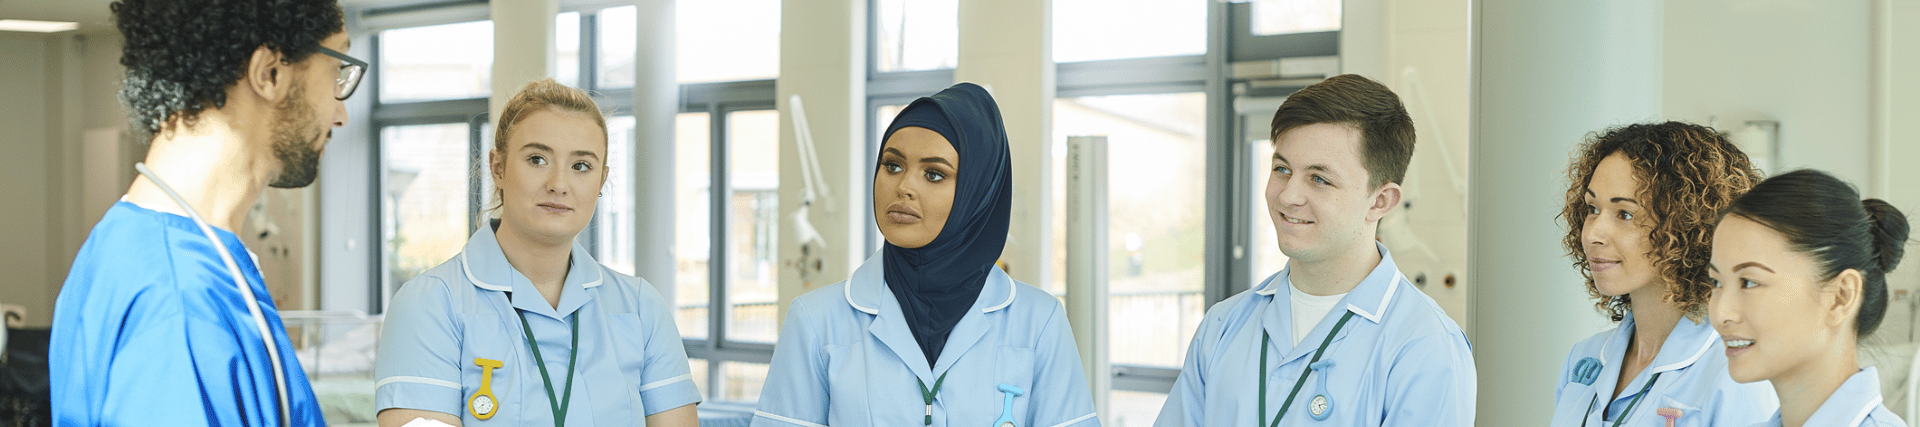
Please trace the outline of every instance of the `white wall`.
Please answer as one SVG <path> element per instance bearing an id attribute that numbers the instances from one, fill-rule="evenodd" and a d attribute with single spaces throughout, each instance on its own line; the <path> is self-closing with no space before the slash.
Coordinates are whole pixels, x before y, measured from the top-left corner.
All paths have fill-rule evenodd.
<path id="1" fill-rule="evenodd" d="M 51 175 L 60 172 L 51 166 L 59 159 L 47 137 L 49 117 L 48 101 L 56 96 L 47 83 L 53 79 L 48 66 L 49 44 L 44 36 L 0 33 L 0 61 L 10 65 L 0 68 L 0 93 L 7 93 L 6 102 L 0 102 L 0 126 L 8 135 L 0 140 L 0 148 L 18 161 L 0 171 L 0 198 L 25 209 L 0 209 L 0 242 L 0 269 L 9 272 L 0 284 L 6 291 L 0 294 L 0 302 L 26 305 L 30 324 L 48 325 L 53 300 L 64 273 L 54 261 L 60 254 L 49 249 L 61 238 L 56 227 L 58 210 L 49 208 Z"/>
<path id="2" fill-rule="evenodd" d="M 43 326 L 50 323 L 52 307 L 74 257 L 94 223 L 122 192 L 132 176 L 130 156 L 140 150 L 119 136 L 126 120 L 116 98 L 121 69 L 117 64 L 120 51 L 119 35 L 109 32 L 50 34 L 0 33 L 0 64 L 0 94 L 0 127 L 8 136 L 0 139 L 0 147 L 18 160 L 0 172 L 0 200 L 8 200 L 22 208 L 0 210 L 0 229 L 0 270 L 9 273 L 0 282 L 0 303 L 20 305 L 27 310 L 26 323 Z M 97 145 L 88 147 L 87 134 L 95 132 Z"/>
<path id="3" fill-rule="evenodd" d="M 1455 0 L 1390 0 L 1377 7 L 1384 24 L 1369 27 L 1384 32 L 1379 70 L 1349 69 L 1380 81 L 1398 94 L 1413 119 L 1417 137 L 1415 154 L 1403 184 L 1403 199 L 1410 207 L 1403 206 L 1382 223 L 1382 236 L 1394 253 L 1396 264 L 1409 278 L 1426 277 L 1422 291 L 1434 299 L 1469 335 L 1473 333 L 1467 310 L 1471 282 L 1467 280 L 1467 189 L 1471 62 L 1470 11 L 1466 2 Z M 1353 48 L 1343 38 L 1343 62 L 1349 49 Z M 1448 276 L 1454 277 L 1456 286 L 1449 288 L 1444 283 Z M 1417 246 L 1401 242 L 1410 234 Z M 1348 27 L 1345 31 L 1357 31 L 1368 27 Z M 1348 16 L 1347 23 L 1354 23 L 1356 16 Z"/>
<path id="4" fill-rule="evenodd" d="M 1664 111 L 1667 118 L 1714 125 L 1722 131 L 1736 131 L 1748 120 L 1776 120 L 1780 122 L 1778 163 L 1785 170 L 1816 167 L 1862 186 L 1868 182 L 1869 56 L 1869 4 L 1868 0 L 1796 1 L 1689 0 L 1666 2 Z"/>
<path id="5" fill-rule="evenodd" d="M 861 0 L 809 0 L 786 2 L 781 9 L 780 75 L 776 84 L 780 140 L 779 243 L 778 318 L 783 319 L 792 299 L 813 289 L 845 280 L 865 258 L 865 220 L 871 213 L 871 173 L 864 166 L 867 155 L 865 140 L 867 125 L 865 78 L 867 63 L 867 4 Z M 799 95 L 819 163 L 822 183 L 833 199 L 820 198 L 808 211 L 808 220 L 824 240 L 824 247 L 810 247 L 804 257 L 792 222 L 807 178 L 803 176 L 790 96 Z"/>
<path id="6" fill-rule="evenodd" d="M 1920 74 L 1920 25 L 1906 24 L 1920 22 L 1920 2 L 1901 0 L 1877 0 L 1870 13 L 1878 19 L 1874 26 L 1872 62 L 1873 87 L 1870 92 L 1874 99 L 1869 127 L 1874 144 L 1869 169 L 1875 172 L 1870 183 L 1857 182 L 1868 196 L 1884 198 L 1907 214 L 1910 220 L 1920 220 L 1920 169 L 1910 166 L 1920 161 L 1920 114 L 1920 81 L 1912 77 Z M 1920 305 L 1920 250 L 1920 239 L 1908 243 L 1902 267 L 1896 268 L 1888 278 L 1894 297 L 1877 339 L 1894 342 L 1910 341 L 1914 334 L 1915 308 Z"/>
<path id="7" fill-rule="evenodd" d="M 1574 343 L 1608 326 L 1604 318 L 1594 313 L 1580 276 L 1570 267 L 1559 242 L 1566 229 L 1557 221 L 1567 183 L 1564 172 L 1569 152 L 1585 133 L 1613 124 L 1657 118 L 1661 107 L 1662 10 L 1658 3 L 1535 2 L 1528 0 L 1479 0 L 1474 3 L 1473 82 L 1469 247 L 1472 289 L 1469 317 L 1479 378 L 1477 424 L 1489 426 L 1543 425 L 1553 411 L 1552 391 L 1567 351 Z"/>

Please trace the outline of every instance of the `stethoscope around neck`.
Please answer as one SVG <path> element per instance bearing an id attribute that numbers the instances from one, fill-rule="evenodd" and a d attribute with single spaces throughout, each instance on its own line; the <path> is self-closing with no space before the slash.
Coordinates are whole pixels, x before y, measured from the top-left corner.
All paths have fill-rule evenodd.
<path id="1" fill-rule="evenodd" d="M 290 426 L 290 401 L 286 381 L 286 375 L 281 359 L 258 301 L 252 290 L 224 242 L 184 199 L 143 163 L 135 163 L 135 169 L 171 198 L 213 244 L 216 250 L 239 289 L 250 314 L 267 350 L 273 375 L 278 403 L 279 425 Z"/>

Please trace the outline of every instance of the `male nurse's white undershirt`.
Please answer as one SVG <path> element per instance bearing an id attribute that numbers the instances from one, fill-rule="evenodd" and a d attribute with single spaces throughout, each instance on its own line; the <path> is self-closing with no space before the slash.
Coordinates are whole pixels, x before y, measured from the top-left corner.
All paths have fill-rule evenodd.
<path id="1" fill-rule="evenodd" d="M 1317 296 L 1304 293 L 1290 283 L 1288 287 L 1290 295 L 1292 319 L 1292 340 L 1296 347 L 1327 315 L 1348 293 L 1323 296 Z"/>

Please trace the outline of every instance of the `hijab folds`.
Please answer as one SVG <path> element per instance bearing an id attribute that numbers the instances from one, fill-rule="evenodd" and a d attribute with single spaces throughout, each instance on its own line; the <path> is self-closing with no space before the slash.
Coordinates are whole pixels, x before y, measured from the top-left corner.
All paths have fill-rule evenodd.
<path id="1" fill-rule="evenodd" d="M 1009 227 L 1011 196 L 1011 169 L 1007 135 L 996 103 L 984 88 L 971 83 L 960 83 L 929 97 L 919 98 L 900 111 L 883 135 L 883 142 L 902 127 L 921 127 L 937 132 L 950 142 L 960 158 L 952 209 L 939 235 L 921 248 L 902 248 L 887 242 L 883 248 L 883 274 L 888 288 L 895 297 L 915 339 L 931 367 L 936 362 L 949 334 L 974 304 L 1004 248 Z"/>

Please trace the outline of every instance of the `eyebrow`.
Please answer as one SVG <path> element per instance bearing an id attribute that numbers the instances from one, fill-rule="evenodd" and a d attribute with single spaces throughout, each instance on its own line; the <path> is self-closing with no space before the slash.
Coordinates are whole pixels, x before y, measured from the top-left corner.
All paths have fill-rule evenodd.
<path id="1" fill-rule="evenodd" d="M 1741 263 L 1733 267 L 1732 271 L 1738 271 L 1750 267 L 1758 268 L 1773 274 L 1775 272 L 1763 264 L 1756 261 L 1750 261 L 1748 262 Z"/>
<path id="2" fill-rule="evenodd" d="M 1336 173 L 1327 166 L 1322 164 L 1313 164 L 1304 167 L 1305 170 L 1309 170 L 1318 171 L 1337 176 L 1338 174 Z M 1287 163 L 1291 163 L 1282 155 L 1276 152 L 1273 156 L 1274 159 Z"/>
<path id="3" fill-rule="evenodd" d="M 555 150 L 548 146 L 537 142 L 533 142 L 522 145 L 522 150 L 531 149 L 549 152 L 554 152 Z M 575 156 L 584 157 L 591 157 L 598 161 L 601 158 L 595 152 L 584 150 L 577 150 L 570 153 Z"/>
<path id="4" fill-rule="evenodd" d="M 927 157 L 919 159 L 921 163 L 938 163 L 947 165 L 949 167 L 953 167 L 953 165 L 950 161 L 943 157 Z M 883 149 L 883 153 L 889 153 L 899 157 L 905 158 L 906 156 L 896 148 L 890 147 Z"/>
<path id="5" fill-rule="evenodd" d="M 1634 199 L 1626 197 L 1615 197 L 1608 200 L 1613 203 L 1632 203 L 1639 206 L 1641 203 Z M 1598 197 L 1591 189 L 1588 189 L 1584 192 L 1590 197 Z"/>

